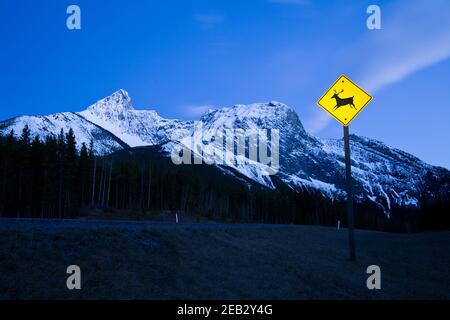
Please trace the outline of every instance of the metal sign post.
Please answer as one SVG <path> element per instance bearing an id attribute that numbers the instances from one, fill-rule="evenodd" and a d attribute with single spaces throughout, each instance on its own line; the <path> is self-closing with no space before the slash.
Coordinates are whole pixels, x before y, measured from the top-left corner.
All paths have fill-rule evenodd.
<path id="1" fill-rule="evenodd" d="M 351 261 L 355 261 L 356 257 L 355 247 L 354 224 L 353 191 L 351 172 L 350 141 L 349 132 L 349 125 L 359 114 L 372 99 L 370 95 L 343 74 L 327 91 L 318 101 L 318 105 L 320 106 L 343 125 L 344 135 L 344 148 L 345 154 L 347 205 L 347 211 L 349 238 L 349 256 Z"/>
<path id="2" fill-rule="evenodd" d="M 347 215 L 348 225 L 349 247 L 349 257 L 351 261 L 355 261 L 356 257 L 354 230 L 354 219 L 353 196 L 353 186 L 351 174 L 351 164 L 350 151 L 349 126 L 343 126 L 344 132 L 344 144 L 345 156 L 346 178 L 347 204 Z"/>

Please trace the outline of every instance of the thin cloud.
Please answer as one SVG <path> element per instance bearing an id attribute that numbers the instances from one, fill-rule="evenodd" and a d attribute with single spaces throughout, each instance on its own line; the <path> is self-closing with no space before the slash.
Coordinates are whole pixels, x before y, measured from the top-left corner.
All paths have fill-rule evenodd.
<path id="1" fill-rule="evenodd" d="M 450 24 L 448 18 L 448 12 L 450 12 L 450 1 L 437 1 L 421 2 L 409 2 L 398 8 L 399 14 L 385 24 L 389 30 L 381 31 L 380 38 L 365 46 L 371 53 L 369 66 L 366 73 L 362 77 L 362 84 L 373 93 L 402 80 L 416 72 L 445 60 L 450 57 Z"/>
<path id="2" fill-rule="evenodd" d="M 189 117 L 199 117 L 203 115 L 209 111 L 210 109 L 214 109 L 214 106 L 212 105 L 189 105 L 182 107 L 183 111 L 184 114 Z"/>
<path id="3" fill-rule="evenodd" d="M 449 58 L 450 54 L 450 24 L 448 18 L 448 12 L 450 12 L 450 1 L 420 1 L 403 3 L 389 9 L 393 14 L 389 20 L 382 20 L 382 29 L 378 31 L 368 31 L 378 33 L 367 35 L 365 39 L 349 49 L 360 54 L 357 60 L 365 64 L 359 66 L 360 71 L 356 79 L 361 86 L 372 94 L 388 86 L 401 81 L 417 72 Z M 321 132 L 331 121 L 331 117 L 324 118 L 317 113 L 312 120 L 306 121 L 309 125 L 308 129 L 313 133 Z M 387 8 L 380 7 L 382 14 Z"/>
<path id="4" fill-rule="evenodd" d="M 305 120 L 304 123 L 305 128 L 310 132 L 314 134 L 321 131 L 323 129 L 330 123 L 331 116 L 326 112 L 318 108 L 314 108 L 314 115 L 310 118 Z"/>

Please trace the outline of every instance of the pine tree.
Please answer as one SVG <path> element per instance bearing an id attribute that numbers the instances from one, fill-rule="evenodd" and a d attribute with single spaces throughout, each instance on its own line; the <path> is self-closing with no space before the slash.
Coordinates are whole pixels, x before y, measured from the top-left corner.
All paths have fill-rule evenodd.
<path id="1" fill-rule="evenodd" d="M 64 131 L 62 128 L 57 139 L 57 151 L 58 173 L 58 218 L 64 218 L 63 206 L 64 202 L 63 198 L 64 192 L 64 166 L 65 154 L 66 146 L 64 136 Z"/>
<path id="2" fill-rule="evenodd" d="M 27 192 L 30 210 L 30 216 L 36 215 L 38 213 L 41 218 L 43 214 L 41 206 L 42 191 L 45 186 L 43 183 L 42 175 L 43 171 L 42 162 L 42 144 L 40 140 L 39 136 L 35 136 L 31 144 L 30 154 L 31 152 L 30 161 L 31 168 L 30 175 L 30 182 L 28 185 Z"/>
<path id="3" fill-rule="evenodd" d="M 67 161 L 74 161 L 76 158 L 77 153 L 76 144 L 76 140 L 72 129 L 71 127 L 65 137 L 66 145 L 66 157 Z"/>
<path id="4" fill-rule="evenodd" d="M 29 125 L 25 125 L 22 131 L 21 138 L 20 137 L 20 142 L 24 145 L 28 146 L 30 144 L 30 140 L 31 132 L 28 126 Z M 13 132 L 12 133 L 13 135 Z"/>
<path id="5" fill-rule="evenodd" d="M 76 191 L 77 187 L 77 177 L 78 179 L 77 170 L 77 165 L 76 161 L 77 159 L 77 155 L 76 142 L 73 130 L 70 128 L 68 132 L 65 136 L 65 143 L 66 141 L 65 150 L 65 157 L 64 161 L 65 173 L 64 171 L 66 189 L 65 196 L 66 209 L 69 211 L 71 216 L 73 215 L 72 209 L 78 200 Z"/>
<path id="6" fill-rule="evenodd" d="M 87 148 L 85 143 L 82 143 L 81 150 L 80 148 L 79 163 L 79 170 L 78 170 L 80 177 L 81 182 L 80 187 L 81 188 L 80 201 L 83 206 L 87 203 L 86 198 L 86 194 L 88 193 L 89 189 L 89 180 L 90 176 L 89 171 L 89 157 Z"/>
<path id="7" fill-rule="evenodd" d="M 28 192 L 26 192 L 27 185 L 25 181 L 30 174 L 30 152 L 29 154 L 30 140 L 31 132 L 28 126 L 29 125 L 25 125 L 22 131 L 22 133 L 19 141 L 21 146 L 17 150 L 17 157 L 19 162 L 18 185 L 18 202 L 17 217 L 26 216 L 30 204 L 28 200 L 29 196 Z"/>

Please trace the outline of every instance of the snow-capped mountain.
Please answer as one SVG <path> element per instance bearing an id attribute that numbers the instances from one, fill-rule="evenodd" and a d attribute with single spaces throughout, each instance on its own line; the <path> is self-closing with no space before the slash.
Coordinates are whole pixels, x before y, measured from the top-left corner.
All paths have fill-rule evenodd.
<path id="1" fill-rule="evenodd" d="M 27 124 L 33 136 L 38 135 L 43 141 L 47 135 L 58 135 L 62 129 L 66 134 L 72 128 L 76 137 L 78 149 L 84 142 L 88 147 L 92 139 L 94 143 L 96 154 L 105 154 L 128 147 L 124 142 L 106 130 L 87 120 L 76 113 L 70 112 L 64 112 L 43 116 L 39 115 L 33 116 L 20 116 L 0 122 L 0 135 L 8 135 L 13 130 L 15 136 L 20 136 L 25 125 Z"/>
<path id="2" fill-rule="evenodd" d="M 123 90 L 119 90 L 108 97 L 97 102 L 78 114 L 91 122 L 96 124 L 114 134 L 131 147 L 161 144 L 168 140 L 173 130 L 192 126 L 191 122 L 186 122 L 178 120 L 171 120 L 160 117 L 155 111 L 143 110 L 135 110 L 132 105 L 131 100 L 127 92 Z"/>
<path id="3" fill-rule="evenodd" d="M 171 120 L 160 117 L 155 111 L 137 110 L 133 108 L 130 97 L 126 91 L 120 90 L 110 96 L 95 103 L 79 113 L 59 113 L 48 116 L 22 116 L 0 123 L 0 134 L 7 134 L 12 128 L 18 135 L 26 123 L 34 134 L 38 134 L 42 137 L 50 133 L 56 134 L 63 128 L 65 132 L 71 127 L 75 132 L 78 143 L 88 143 L 93 138 L 97 154 L 106 154 L 122 148 L 139 146 L 162 145 L 168 156 L 176 144 L 171 138 L 180 129 L 187 131 L 192 142 L 193 150 L 198 145 L 213 147 L 211 133 L 218 130 L 231 129 L 256 130 L 261 129 L 277 129 L 279 133 L 279 170 L 275 177 L 260 174 L 259 163 L 241 164 L 234 163 L 229 164 L 234 170 L 226 170 L 228 166 L 217 165 L 224 171 L 232 175 L 235 169 L 241 174 L 269 188 L 275 188 L 274 179 L 279 179 L 294 190 L 303 188 L 318 190 L 330 197 L 341 197 L 345 195 L 345 186 L 343 141 L 339 139 L 320 139 L 307 133 L 295 111 L 284 104 L 277 102 L 259 103 L 248 105 L 241 105 L 209 111 L 200 118 L 202 126 L 199 134 L 192 121 Z M 352 169 L 356 199 L 360 201 L 368 200 L 378 205 L 388 214 L 393 206 L 414 207 L 418 205 L 421 194 L 426 193 L 433 195 L 442 194 L 450 198 L 450 172 L 445 169 L 428 165 L 417 158 L 400 150 L 389 147 L 379 141 L 351 135 L 351 149 Z"/>
<path id="4" fill-rule="evenodd" d="M 270 102 L 247 105 L 237 105 L 231 108 L 225 108 L 210 111 L 201 118 L 204 130 L 209 132 L 221 129 L 242 129 L 246 130 L 267 129 L 279 129 L 280 140 L 279 144 L 280 166 L 277 177 L 289 186 L 295 189 L 302 188 L 311 188 L 319 190 L 331 197 L 345 196 L 345 167 L 343 139 L 320 139 L 309 134 L 305 130 L 295 111 L 284 104 L 277 102 Z M 418 205 L 421 192 L 440 193 L 450 196 L 450 172 L 446 169 L 434 167 L 403 151 L 389 147 L 379 141 L 352 135 L 351 142 L 352 176 L 354 180 L 355 195 L 358 201 L 368 200 L 377 204 L 388 214 L 393 205 L 405 207 L 414 207 Z M 255 170 L 255 166 L 231 164 L 234 168 L 242 174 L 270 188 L 274 188 L 271 176 L 262 176 Z M 194 137 L 195 144 L 204 143 L 209 139 L 204 137 Z M 437 181 L 432 188 L 429 182 L 431 176 Z"/>

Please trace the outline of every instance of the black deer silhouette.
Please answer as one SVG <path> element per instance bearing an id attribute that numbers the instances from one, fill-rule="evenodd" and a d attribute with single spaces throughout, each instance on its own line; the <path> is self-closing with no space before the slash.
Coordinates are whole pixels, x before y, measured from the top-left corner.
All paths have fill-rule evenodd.
<path id="1" fill-rule="evenodd" d="M 340 98 L 339 95 L 341 93 L 345 90 L 343 88 L 340 92 L 336 92 L 336 90 L 334 90 L 334 95 L 330 98 L 336 100 L 336 105 L 333 110 L 333 111 L 343 106 L 349 105 L 356 110 L 358 109 L 355 107 L 353 99 L 354 99 L 354 96 L 347 98 Z"/>

